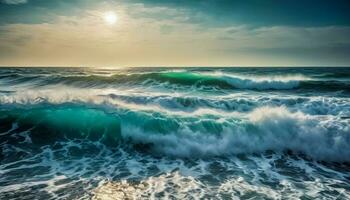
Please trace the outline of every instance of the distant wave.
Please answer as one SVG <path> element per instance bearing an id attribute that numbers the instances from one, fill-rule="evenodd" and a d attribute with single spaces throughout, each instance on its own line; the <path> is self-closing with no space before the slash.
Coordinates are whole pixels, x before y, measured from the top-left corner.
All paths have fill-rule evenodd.
<path id="1" fill-rule="evenodd" d="M 301 81 L 302 81 L 306 78 L 289 76 L 276 78 L 277 77 L 267 77 L 263 78 L 255 77 L 245 77 L 230 75 L 231 76 L 223 75 L 221 76 L 188 72 L 160 72 L 158 73 L 147 73 L 117 74 L 110 76 L 90 75 L 86 76 L 82 75 L 76 76 L 67 76 L 55 75 L 47 76 L 14 74 L 0 77 L 0 79 L 10 84 L 32 83 L 33 85 L 44 86 L 50 84 L 61 84 L 74 85 L 82 87 L 103 87 L 108 85 L 129 83 L 134 84 L 166 83 L 178 85 L 201 86 L 207 86 L 216 87 L 224 89 L 232 89 L 236 88 L 241 89 L 255 89 L 259 90 L 270 89 L 292 89 L 298 87 Z"/>
<path id="2" fill-rule="evenodd" d="M 0 77 L 0 81 L 6 84 L 27 84 L 35 86 L 44 86 L 60 84 L 84 88 L 106 88 L 115 86 L 126 85 L 152 86 L 160 87 L 165 86 L 174 88 L 183 86 L 192 87 L 228 89 L 270 90 L 313 89 L 317 87 L 320 91 L 324 90 L 328 91 L 339 90 L 350 92 L 350 81 L 328 80 L 323 80 L 311 79 L 304 76 L 298 75 L 272 76 L 246 76 L 230 74 L 216 74 L 188 72 L 171 72 L 133 73 L 127 73 L 127 72 L 116 74 L 110 76 L 102 75 L 33 75 L 13 74 Z"/>
<path id="3" fill-rule="evenodd" d="M 235 88 L 244 89 L 254 89 L 261 90 L 272 89 L 281 90 L 297 88 L 302 80 L 308 80 L 304 77 L 295 77 L 291 76 L 281 77 L 267 77 L 263 78 L 255 77 L 251 77 L 229 76 L 223 76 L 222 79 L 229 83 L 231 85 Z"/>

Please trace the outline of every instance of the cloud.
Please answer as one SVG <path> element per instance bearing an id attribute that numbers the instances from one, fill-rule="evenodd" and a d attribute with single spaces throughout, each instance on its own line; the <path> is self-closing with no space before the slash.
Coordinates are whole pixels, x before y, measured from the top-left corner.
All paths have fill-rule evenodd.
<path id="1" fill-rule="evenodd" d="M 9 4 L 14 5 L 27 3 L 27 0 L 3 0 L 0 2 L 7 4 Z"/>
<path id="2" fill-rule="evenodd" d="M 202 66 L 219 65 L 331 65 L 350 65 L 350 60 L 348 56 L 350 45 L 350 26 L 327 26 L 317 27 L 279 26 L 267 26 L 259 27 L 247 25 L 234 25 L 223 27 L 204 27 L 197 23 L 191 23 L 185 20 L 190 14 L 181 10 L 159 6 L 155 9 L 142 4 L 119 4 L 114 8 L 120 19 L 115 26 L 107 26 L 101 17 L 103 13 L 111 8 L 98 7 L 91 10 L 85 10 L 75 15 L 56 15 L 54 20 L 47 23 L 28 24 L 22 23 L 0 25 L 0 54 L 7 55 L 0 58 L 0 65 L 68 65 L 109 66 L 141 66 L 198 65 Z M 168 16 L 159 21 L 157 16 L 164 13 Z"/>
<path id="3" fill-rule="evenodd" d="M 315 47 L 332 46 L 340 44 L 350 45 L 350 38 L 348 37 L 350 34 L 350 26 L 337 26 L 315 27 L 305 27 L 283 26 L 276 26 L 266 27 L 252 28 L 245 26 L 239 26 L 237 27 L 231 27 L 226 29 L 226 34 L 220 35 L 218 39 L 237 45 L 247 47 L 267 48 L 268 47 L 272 48 L 289 47 Z"/>
<path id="4" fill-rule="evenodd" d="M 301 2 L 293 0 L 286 0 L 282 1 L 276 0 L 266 0 L 262 1 L 258 0 L 246 0 L 244 1 L 238 0 L 178 0 L 132 0 L 134 1 L 143 3 L 146 6 L 151 7 L 158 6 L 188 10 L 191 15 L 189 20 L 207 26 L 228 26 L 226 25 L 249 24 L 255 26 L 324 26 L 337 25 L 341 26 L 350 25 L 350 15 L 349 13 L 350 5 L 348 0 L 334 0 L 330 2 L 329 0 L 320 0 L 316 1 L 312 0 L 304 0 Z M 205 20 L 203 20 L 203 16 L 207 16 Z"/>
<path id="5" fill-rule="evenodd" d="M 249 56 L 253 59 L 258 60 L 262 58 L 269 58 L 273 61 L 283 59 L 296 65 L 349 65 L 350 61 L 349 52 L 350 54 L 350 38 L 347 36 L 350 35 L 350 27 L 348 26 L 305 27 L 279 26 L 254 28 L 243 26 L 237 27 L 230 27 L 226 29 L 225 33 L 217 34 L 219 42 L 221 46 L 214 50 L 226 56 L 241 54 L 242 55 Z"/>
<path id="6" fill-rule="evenodd" d="M 121 5 L 140 6 L 139 12 L 134 12 L 129 14 L 143 18 L 154 18 L 159 20 L 170 19 L 174 17 L 182 18 L 184 22 L 201 25 L 203 27 L 224 27 L 236 25 L 267 26 L 307 26 L 311 27 L 320 26 L 350 26 L 350 3 L 346 0 L 334 0 L 330 2 L 329 0 L 304 0 L 301 2 L 293 0 L 286 0 L 282 1 L 274 0 L 266 0 L 262 1 L 256 0 L 175 0 L 103 0 L 20 0 L 0 0 L 1 1 L 8 4 L 16 4 L 28 2 L 25 6 L 20 6 L 12 8 L 4 4 L 0 4 L 0 24 L 13 23 L 37 23 L 48 22 L 47 15 L 54 13 L 65 15 L 73 15 L 82 10 L 95 9 L 105 5 L 105 9 L 109 9 Z M 134 11 L 131 8 L 130 12 Z M 183 15 L 176 15 L 179 13 Z"/>

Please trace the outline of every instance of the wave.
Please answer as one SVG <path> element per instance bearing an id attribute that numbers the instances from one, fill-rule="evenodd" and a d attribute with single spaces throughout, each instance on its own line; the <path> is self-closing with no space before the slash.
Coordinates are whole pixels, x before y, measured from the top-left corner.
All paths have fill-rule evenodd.
<path id="1" fill-rule="evenodd" d="M 227 114 L 234 112 L 250 112 L 257 108 L 262 106 L 275 107 L 285 106 L 293 112 L 300 111 L 310 115 L 332 115 L 344 118 L 350 117 L 350 102 L 349 98 L 320 96 L 320 97 L 311 96 L 285 95 L 284 96 L 271 94 L 268 95 L 256 93 L 246 93 L 213 95 L 203 94 L 188 94 L 188 91 L 183 93 L 163 92 L 149 92 L 143 89 L 138 90 L 102 89 L 77 89 L 66 87 L 56 87 L 48 89 L 38 89 L 35 91 L 6 91 L 2 94 L 0 93 L 0 105 L 8 107 L 25 107 L 29 108 L 36 105 L 47 104 L 55 105 L 64 104 L 72 104 L 77 103 L 94 106 L 111 107 L 121 107 L 138 111 L 149 110 L 157 110 L 164 113 L 178 113 L 184 115 L 194 113 L 207 113 L 213 112 Z"/>
<path id="2" fill-rule="evenodd" d="M 289 89 L 293 89 L 299 87 L 301 81 L 309 79 L 303 76 L 272 76 L 268 77 L 250 76 L 226 75 L 222 75 L 222 79 L 229 83 L 231 85 L 236 88 L 243 89 L 255 89 L 260 90 L 273 89 L 278 90 Z"/>
<path id="3" fill-rule="evenodd" d="M 114 75 L 98 74 L 91 74 L 81 73 L 69 75 L 67 74 L 36 74 L 30 75 L 15 73 L 17 74 L 4 75 L 0 80 L 3 84 L 10 85 L 26 84 L 36 87 L 40 86 L 59 85 L 66 85 L 81 88 L 109 88 L 119 86 L 149 86 L 170 88 L 182 90 L 185 87 L 211 89 L 215 88 L 220 89 L 234 90 L 234 89 L 263 91 L 264 90 L 284 90 L 303 89 L 313 91 L 317 87 L 318 91 L 339 91 L 350 92 L 350 82 L 347 80 L 330 80 L 314 79 L 301 75 L 285 75 L 281 76 L 265 75 L 244 75 L 226 73 L 226 74 L 214 72 L 211 73 L 207 72 L 169 71 L 163 72 L 120 72 Z"/>
<path id="4" fill-rule="evenodd" d="M 180 157 L 203 157 L 220 156 L 234 154 L 243 154 L 262 153 L 268 151 L 282 152 L 289 151 L 302 154 L 318 160 L 348 162 L 350 157 L 350 119 L 341 119 L 330 116 L 312 116 L 299 112 L 290 112 L 286 107 L 266 107 L 258 108 L 248 113 L 234 113 L 225 116 L 210 114 L 199 116 L 191 116 L 169 115 L 157 112 L 137 112 L 126 109 L 100 109 L 69 105 L 44 106 L 28 110 L 22 109 L 1 110 L 0 116 L 3 123 L 0 127 L 1 137 L 1 142 L 18 142 L 29 141 L 36 145 L 42 145 L 53 144 L 59 140 L 72 139 L 85 139 L 102 142 L 110 146 L 127 145 L 153 154 Z M 11 135 L 15 132 L 22 132 L 30 135 L 30 140 L 26 139 L 13 141 Z"/>
<path id="5" fill-rule="evenodd" d="M 71 85 L 79 87 L 99 87 L 101 88 L 115 85 L 128 84 L 151 85 L 159 85 L 162 83 L 173 85 L 197 87 L 216 87 L 222 89 L 242 89 L 265 90 L 285 90 L 298 88 L 301 86 L 312 87 L 319 84 L 324 84 L 323 88 L 333 85 L 336 87 L 344 87 L 344 84 L 333 82 L 332 83 L 319 81 L 314 82 L 310 78 L 300 75 L 270 76 L 246 76 L 231 74 L 206 73 L 173 71 L 163 72 L 132 73 L 126 72 L 120 73 L 108 76 L 106 75 L 66 75 L 54 74 L 34 75 L 14 74 L 0 77 L 0 80 L 8 84 L 17 84 L 30 83 L 36 86 L 45 86 L 55 84 L 60 84 Z"/>

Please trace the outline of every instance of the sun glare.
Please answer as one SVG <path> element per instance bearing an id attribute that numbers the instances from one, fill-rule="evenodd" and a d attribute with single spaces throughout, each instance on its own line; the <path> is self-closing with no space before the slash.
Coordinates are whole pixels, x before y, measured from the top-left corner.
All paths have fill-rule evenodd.
<path id="1" fill-rule="evenodd" d="M 104 15 L 104 19 L 107 24 L 112 25 L 116 23 L 118 19 L 118 17 L 115 12 L 109 11 L 111 12 L 106 12 Z"/>

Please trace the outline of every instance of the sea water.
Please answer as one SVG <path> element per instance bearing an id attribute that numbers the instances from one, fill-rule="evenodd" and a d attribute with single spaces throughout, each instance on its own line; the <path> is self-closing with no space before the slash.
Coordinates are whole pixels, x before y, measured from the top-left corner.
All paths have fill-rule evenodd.
<path id="1" fill-rule="evenodd" d="M 113 69 L 91 68 L 0 68 L 0 199 L 173 199 L 350 199 L 350 68 L 274 68 L 237 68 L 127 68 Z"/>

